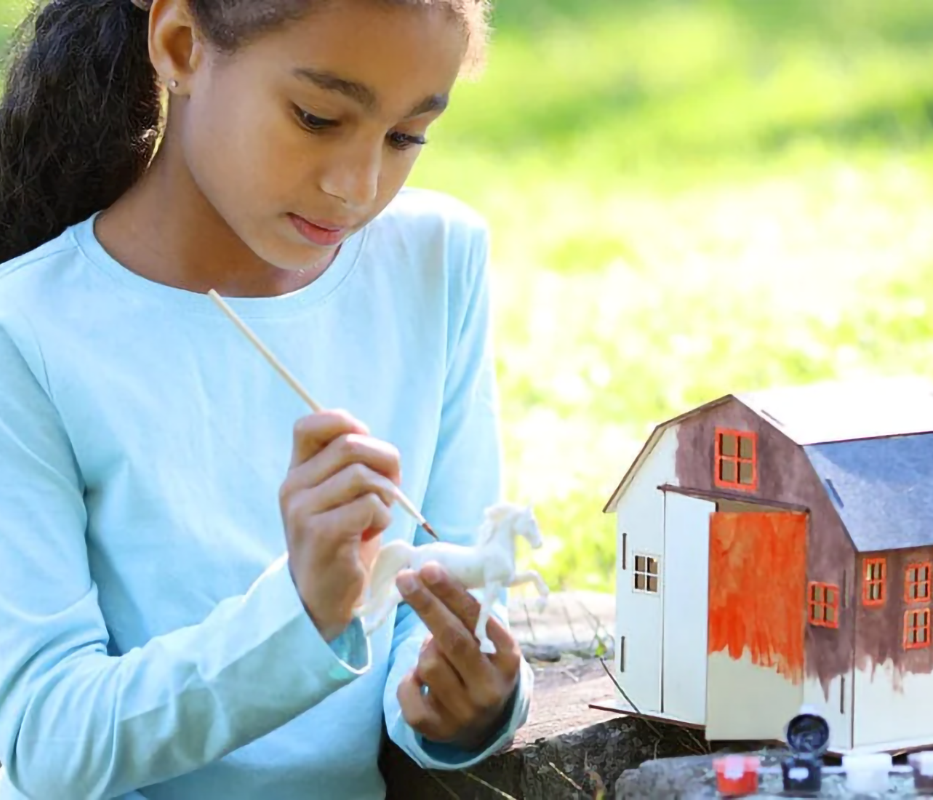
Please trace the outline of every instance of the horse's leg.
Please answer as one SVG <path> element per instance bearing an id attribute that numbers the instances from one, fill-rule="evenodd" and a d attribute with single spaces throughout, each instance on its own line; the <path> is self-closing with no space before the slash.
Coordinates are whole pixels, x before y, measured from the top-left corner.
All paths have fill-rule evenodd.
<path id="1" fill-rule="evenodd" d="M 394 583 L 393 583 L 386 597 L 382 600 L 381 605 L 376 606 L 375 599 L 365 611 L 368 616 L 370 608 L 374 609 L 372 619 L 368 621 L 364 619 L 363 628 L 365 635 L 369 635 L 383 624 L 391 612 L 403 599 Z"/>
<path id="2" fill-rule="evenodd" d="M 492 608 L 501 589 L 501 584 L 497 582 L 485 584 L 484 592 L 478 619 L 474 634 L 480 643 L 480 652 L 488 654 L 496 654 L 496 649 L 492 641 L 488 638 L 487 631 L 487 624 L 489 620 Z"/>
<path id="3" fill-rule="evenodd" d="M 536 602 L 536 606 L 539 611 L 543 610 L 547 603 L 549 592 L 549 588 L 539 573 L 533 570 L 517 573 L 509 584 L 509 588 L 530 583 L 534 583 L 538 592 L 539 596 Z"/>

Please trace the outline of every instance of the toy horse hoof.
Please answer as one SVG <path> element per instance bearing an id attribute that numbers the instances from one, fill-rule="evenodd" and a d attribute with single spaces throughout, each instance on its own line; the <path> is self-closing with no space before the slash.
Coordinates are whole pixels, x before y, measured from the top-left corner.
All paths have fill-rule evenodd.
<path id="1" fill-rule="evenodd" d="M 537 599 L 535 605 L 536 611 L 540 613 L 544 611 L 547 605 L 548 601 L 548 597 L 542 597 Z"/>

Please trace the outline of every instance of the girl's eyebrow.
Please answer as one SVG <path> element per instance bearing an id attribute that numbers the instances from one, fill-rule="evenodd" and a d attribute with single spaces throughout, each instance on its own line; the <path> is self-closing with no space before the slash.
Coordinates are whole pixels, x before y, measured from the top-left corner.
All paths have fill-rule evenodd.
<path id="1" fill-rule="evenodd" d="M 380 108 L 376 92 L 370 87 L 365 84 L 352 80 L 342 78 L 330 72 L 306 68 L 295 68 L 293 74 L 297 77 L 310 82 L 324 90 L 340 93 L 356 102 L 370 113 L 374 113 Z M 449 103 L 449 97 L 447 93 L 430 95 L 414 107 L 406 117 L 414 117 L 423 114 L 436 111 L 443 111 Z"/>

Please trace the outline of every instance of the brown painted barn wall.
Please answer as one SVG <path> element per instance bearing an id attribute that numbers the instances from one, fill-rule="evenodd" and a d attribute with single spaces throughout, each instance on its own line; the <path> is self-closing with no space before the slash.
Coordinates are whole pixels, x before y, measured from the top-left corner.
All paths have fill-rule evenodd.
<path id="1" fill-rule="evenodd" d="M 857 609 L 856 665 L 861 669 L 872 669 L 890 659 L 895 665 L 895 679 L 905 672 L 926 673 L 933 671 L 933 650 L 930 646 L 913 649 L 904 649 L 904 624 L 905 612 L 910 609 L 931 609 L 931 601 L 907 603 L 905 598 L 906 570 L 910 564 L 933 562 L 933 547 L 906 550 L 859 554 L 857 582 L 853 599 Z M 885 592 L 884 603 L 879 606 L 866 606 L 863 601 L 864 572 L 863 559 L 884 558 L 886 563 Z"/>
<path id="2" fill-rule="evenodd" d="M 855 649 L 855 609 L 853 605 L 853 587 L 856 582 L 854 548 L 819 479 L 802 449 L 772 426 L 735 399 L 683 420 L 679 425 L 676 471 L 680 486 L 709 491 L 727 491 L 732 497 L 803 505 L 811 511 L 807 553 L 807 580 L 835 584 L 840 587 L 839 629 L 805 626 L 805 671 L 808 676 L 818 678 L 828 699 L 830 681 L 852 669 Z M 757 451 L 758 481 L 756 491 L 721 490 L 714 485 L 715 431 L 717 427 L 756 432 L 758 439 Z M 807 599 L 804 595 L 800 602 L 805 609 Z"/>

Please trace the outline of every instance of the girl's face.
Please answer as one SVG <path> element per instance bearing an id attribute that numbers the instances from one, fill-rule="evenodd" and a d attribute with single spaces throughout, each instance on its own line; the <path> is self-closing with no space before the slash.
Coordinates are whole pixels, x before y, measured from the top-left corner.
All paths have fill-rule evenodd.
<path id="1" fill-rule="evenodd" d="M 392 7 L 368 0 L 340 0 L 258 38 L 229 57 L 195 43 L 189 47 L 187 72 L 178 79 L 183 98 L 173 134 L 195 184 L 226 224 L 261 260 L 290 271 L 328 262 L 341 241 L 377 216 L 403 186 L 423 145 L 428 126 L 442 113 L 461 66 L 467 43 L 465 32 L 443 7 Z"/>

